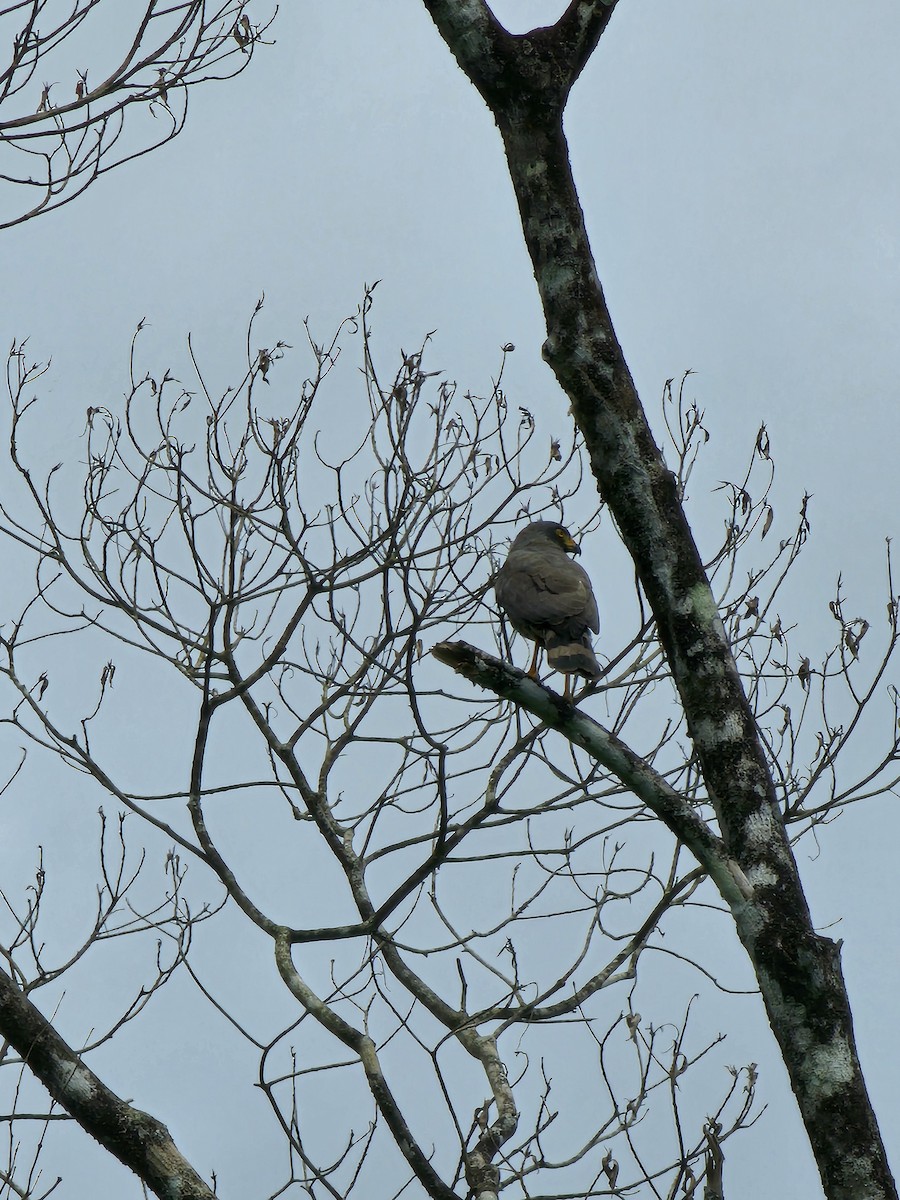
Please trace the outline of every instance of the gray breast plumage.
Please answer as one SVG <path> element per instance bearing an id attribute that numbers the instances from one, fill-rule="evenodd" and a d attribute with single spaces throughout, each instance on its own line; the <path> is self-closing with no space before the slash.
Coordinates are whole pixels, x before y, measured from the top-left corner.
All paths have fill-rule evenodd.
<path id="1" fill-rule="evenodd" d="M 555 522 L 532 522 L 516 536 L 506 560 L 495 577 L 495 595 L 514 629 L 537 644 L 531 672 L 536 673 L 537 652 L 541 646 L 546 648 L 549 666 L 559 671 L 592 679 L 600 674 L 600 668 L 592 648 L 591 631 L 599 632 L 599 613 L 590 580 L 583 568 L 568 556 L 580 551 L 566 528 Z"/>

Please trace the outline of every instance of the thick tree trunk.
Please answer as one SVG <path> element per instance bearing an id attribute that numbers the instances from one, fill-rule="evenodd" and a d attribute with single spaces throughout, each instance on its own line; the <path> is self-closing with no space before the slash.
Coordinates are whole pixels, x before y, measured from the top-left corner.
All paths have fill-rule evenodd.
<path id="1" fill-rule="evenodd" d="M 835 942 L 816 935 L 779 810 L 772 779 L 704 569 L 669 472 L 653 439 L 613 328 L 592 259 L 560 121 L 536 124 L 527 112 L 497 115 L 547 321 L 546 358 L 571 401 L 573 415 L 584 436 L 597 482 L 631 555 L 655 617 L 726 846 L 753 888 L 753 898 L 732 909 L 741 940 L 750 955 L 775 1035 L 778 1039 L 828 1196 L 835 1200 L 897 1196 L 856 1053 L 851 1013 Z"/>
<path id="2" fill-rule="evenodd" d="M 575 420 L 584 437 L 598 486 L 615 519 L 653 611 L 728 854 L 749 882 L 748 897 L 729 900 L 739 936 L 751 959 L 771 1024 L 785 1061 L 829 1200 L 872 1200 L 898 1197 L 856 1053 L 851 1013 L 835 942 L 816 935 L 778 806 L 772 778 L 715 602 L 670 472 L 654 440 L 614 330 L 595 267 L 570 166 L 561 117 L 568 91 L 585 59 L 585 41 L 573 41 L 594 16 L 593 45 L 605 26 L 611 6 L 573 3 L 560 23 L 560 43 L 553 42 L 553 28 L 515 39 L 486 17 L 481 0 L 466 0 L 457 6 L 425 0 L 426 6 L 461 65 L 487 100 L 500 130 L 546 320 L 545 357 L 570 400 Z"/>

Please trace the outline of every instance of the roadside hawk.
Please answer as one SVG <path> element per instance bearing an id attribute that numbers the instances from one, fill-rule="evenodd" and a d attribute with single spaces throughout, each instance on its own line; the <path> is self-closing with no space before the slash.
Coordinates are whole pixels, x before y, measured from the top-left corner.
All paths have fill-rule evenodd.
<path id="1" fill-rule="evenodd" d="M 591 631 L 599 632 L 598 608 L 588 576 L 582 567 L 569 558 L 569 554 L 580 554 L 580 549 L 566 528 L 552 521 L 536 521 L 524 528 L 514 539 L 505 562 L 495 576 L 495 597 L 515 630 L 536 643 L 529 674 L 535 677 L 540 647 L 546 647 L 549 666 L 567 675 L 576 674 L 592 680 L 600 674 L 600 667 L 592 649 Z"/>

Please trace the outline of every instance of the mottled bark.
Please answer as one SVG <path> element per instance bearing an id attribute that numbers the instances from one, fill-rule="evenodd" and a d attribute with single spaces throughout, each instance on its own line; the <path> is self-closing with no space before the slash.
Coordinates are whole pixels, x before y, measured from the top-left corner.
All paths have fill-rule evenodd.
<path id="1" fill-rule="evenodd" d="M 51 1095 L 82 1127 L 127 1167 L 131 1169 L 160 1200 L 214 1200 L 214 1193 L 179 1151 L 165 1125 L 149 1114 L 133 1107 L 110 1090 L 81 1060 L 80 1056 L 59 1035 L 8 974 L 0 968 L 0 1035 L 11 1044 Z"/>
<path id="2" fill-rule="evenodd" d="M 569 90 L 607 24 L 613 5 L 573 2 L 557 26 L 518 38 L 504 33 L 480 0 L 423 0 L 445 40 L 490 107 L 500 131 L 548 328 L 544 355 L 571 402 L 573 416 L 584 437 L 597 483 L 630 553 L 653 612 L 727 850 L 750 885 L 750 895 L 731 905 L 738 933 L 753 963 L 773 1031 L 780 1045 L 828 1197 L 837 1200 L 897 1196 L 856 1053 L 851 1013 L 839 961 L 839 946 L 815 932 L 777 802 L 773 781 L 721 620 L 671 474 L 653 438 L 609 314 L 592 255 L 571 170 L 561 117 Z"/>

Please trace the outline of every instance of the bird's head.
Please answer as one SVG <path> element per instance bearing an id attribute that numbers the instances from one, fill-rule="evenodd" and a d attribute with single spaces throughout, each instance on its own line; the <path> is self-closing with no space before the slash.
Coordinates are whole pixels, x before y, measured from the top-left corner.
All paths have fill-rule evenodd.
<path id="1" fill-rule="evenodd" d="M 567 553 L 580 556 L 580 548 L 573 538 L 568 529 L 556 522 L 548 521 L 537 521 L 531 523 L 517 535 L 514 542 L 516 546 L 523 547 L 547 542 L 560 548 Z"/>
<path id="2" fill-rule="evenodd" d="M 562 526 L 558 525 L 553 528 L 552 535 L 567 553 L 577 555 L 581 554 L 580 546 L 576 543 L 567 529 Z"/>

